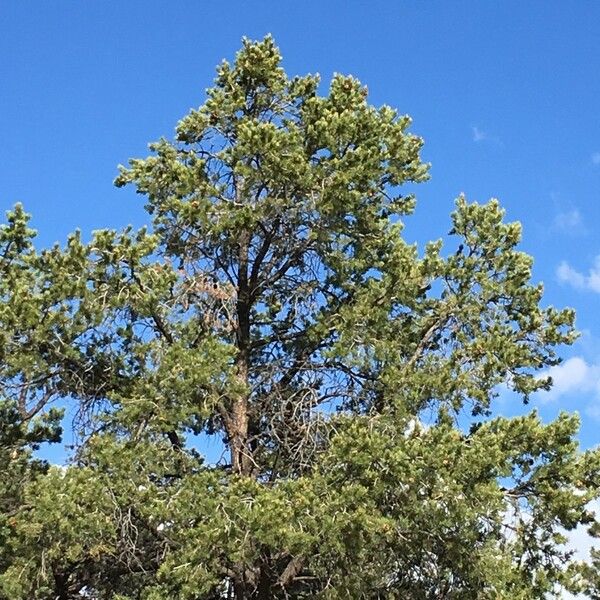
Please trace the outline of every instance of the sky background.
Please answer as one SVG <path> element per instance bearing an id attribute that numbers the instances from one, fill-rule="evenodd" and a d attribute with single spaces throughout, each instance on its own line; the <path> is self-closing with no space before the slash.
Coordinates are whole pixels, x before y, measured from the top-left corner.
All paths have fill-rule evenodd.
<path id="1" fill-rule="evenodd" d="M 118 163 L 147 154 L 147 143 L 163 136 L 172 137 L 175 124 L 190 108 L 199 106 L 222 58 L 232 59 L 243 35 L 256 39 L 272 32 L 283 53 L 285 69 L 292 75 L 319 72 L 326 83 L 335 71 L 354 75 L 367 85 L 373 105 L 389 104 L 414 117 L 413 131 L 425 138 L 424 159 L 432 163 L 431 180 L 418 188 L 417 214 L 407 222 L 406 236 L 421 243 L 447 235 L 454 198 L 463 191 L 471 201 L 499 197 L 510 220 L 520 220 L 524 227 L 523 249 L 535 256 L 534 277 L 546 284 L 545 304 L 575 307 L 582 336 L 573 347 L 563 349 L 564 363 L 552 371 L 557 384 L 552 392 L 537 396 L 532 403 L 548 420 L 564 409 L 580 411 L 582 419 L 581 443 L 585 448 L 600 443 L 600 117 L 600 2 L 531 2 L 424 2 L 374 1 L 234 2 L 129 0 L 114 2 L 0 0 L 0 213 L 21 200 L 33 217 L 41 246 L 64 241 L 68 233 L 79 227 L 87 238 L 93 229 L 146 223 L 142 199 L 129 190 L 113 188 Z M 515 399 L 503 396 L 495 407 L 505 415 L 525 410 Z"/>

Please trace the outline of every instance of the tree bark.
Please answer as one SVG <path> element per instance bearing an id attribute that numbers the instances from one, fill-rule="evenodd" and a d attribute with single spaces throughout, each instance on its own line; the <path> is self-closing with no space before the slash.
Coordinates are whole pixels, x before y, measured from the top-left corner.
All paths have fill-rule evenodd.
<path id="1" fill-rule="evenodd" d="M 247 388 L 248 381 L 250 353 L 250 317 L 251 303 L 248 276 L 248 271 L 250 234 L 246 231 L 240 235 L 239 244 L 237 306 L 237 340 L 238 352 L 236 360 L 237 375 L 243 387 Z M 248 396 L 246 390 L 232 400 L 231 410 L 230 429 L 228 433 L 230 444 L 232 470 L 238 474 L 249 475 L 251 468 L 251 462 L 247 445 L 249 417 Z"/>

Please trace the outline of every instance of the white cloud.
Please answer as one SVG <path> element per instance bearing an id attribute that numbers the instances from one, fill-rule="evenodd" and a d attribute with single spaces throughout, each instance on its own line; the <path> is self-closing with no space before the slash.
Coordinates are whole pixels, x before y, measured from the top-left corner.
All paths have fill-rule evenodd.
<path id="1" fill-rule="evenodd" d="M 480 142 L 485 140 L 488 139 L 487 133 L 480 129 L 476 126 L 472 126 L 473 141 L 476 142 Z"/>
<path id="2" fill-rule="evenodd" d="M 600 256 L 596 256 L 593 266 L 589 270 L 587 276 L 571 267 L 566 261 L 562 261 L 559 265 L 556 272 L 557 277 L 560 282 L 568 284 L 577 289 L 583 290 L 586 289 L 600 294 Z"/>
<path id="3" fill-rule="evenodd" d="M 562 261 L 559 265 L 556 272 L 558 279 L 561 283 L 566 283 L 578 289 L 582 289 L 586 287 L 586 277 L 571 267 L 566 261 Z"/>
<path id="4" fill-rule="evenodd" d="M 472 141 L 476 143 L 483 143 L 498 147 L 503 147 L 501 139 L 476 125 L 472 125 L 471 128 L 472 137 Z"/>
<path id="5" fill-rule="evenodd" d="M 69 468 L 67 465 L 55 464 L 50 464 L 51 468 L 59 473 L 61 478 L 65 477 Z"/>
<path id="6" fill-rule="evenodd" d="M 566 548 L 574 552 L 573 559 L 580 561 L 590 561 L 591 558 L 590 551 L 593 547 L 598 547 L 600 540 L 589 535 L 585 526 L 578 526 L 575 530 L 568 532 L 564 532 L 568 540 L 566 544 Z M 563 590 L 562 597 L 565 600 L 585 599 L 587 596 L 580 594 L 575 596 Z M 588 504 L 588 508 L 598 515 L 600 508 L 600 502 L 596 500 Z"/>
<path id="7" fill-rule="evenodd" d="M 595 292 L 600 293 L 600 257 L 597 257 L 595 261 L 594 266 L 590 271 L 588 279 L 588 285 L 591 290 Z"/>
<path id="8" fill-rule="evenodd" d="M 597 401 L 589 404 L 585 410 L 586 415 L 590 417 L 596 421 L 600 421 L 600 403 L 597 398 Z"/>
<path id="9" fill-rule="evenodd" d="M 582 561 L 589 562 L 591 559 L 591 549 L 600 545 L 600 540 L 591 536 L 588 532 L 588 526 L 581 525 L 574 530 L 568 531 L 561 528 L 560 531 L 566 538 L 566 543 L 562 549 L 573 552 L 572 559 L 576 561 Z M 528 522 L 531 518 L 528 514 L 517 509 L 511 504 L 507 510 L 503 522 L 506 525 L 514 527 L 518 519 Z M 574 595 L 561 588 L 560 591 L 562 600 L 583 600 L 588 597 L 581 594 Z M 600 501 L 594 500 L 587 504 L 587 508 L 595 513 L 597 517 L 600 510 Z M 506 527 L 505 531 L 505 536 L 510 540 L 514 539 L 514 535 L 510 527 Z"/>
<path id="10" fill-rule="evenodd" d="M 578 209 L 573 209 L 569 211 L 558 213 L 553 220 L 552 230 L 567 233 L 573 233 L 580 232 L 584 230 L 581 214 Z"/>
<path id="11" fill-rule="evenodd" d="M 600 398 L 600 364 L 590 364 L 580 357 L 573 357 L 558 365 L 551 367 L 539 376 L 542 377 L 551 376 L 553 383 L 552 388 L 547 392 L 540 392 L 540 400 L 544 402 L 548 402 L 556 400 L 562 396 L 575 393 L 593 393 Z"/>
<path id="12" fill-rule="evenodd" d="M 591 160 L 592 164 L 596 165 L 600 165 L 600 152 L 594 152 L 591 156 Z"/>
<path id="13" fill-rule="evenodd" d="M 566 533 L 568 540 L 566 547 L 574 552 L 573 559 L 581 561 L 587 561 L 591 559 L 590 551 L 592 548 L 598 545 L 599 540 L 589 535 L 586 526 L 578 526 L 575 530 Z M 600 507 L 599 501 L 592 501 L 587 507 L 592 510 L 597 514 Z"/>

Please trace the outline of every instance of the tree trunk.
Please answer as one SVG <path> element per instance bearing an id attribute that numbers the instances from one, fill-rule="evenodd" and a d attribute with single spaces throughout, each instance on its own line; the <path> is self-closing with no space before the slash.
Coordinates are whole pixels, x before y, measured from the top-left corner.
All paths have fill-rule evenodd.
<path id="1" fill-rule="evenodd" d="M 268 565 L 263 565 L 260 570 L 257 588 L 254 595 L 257 600 L 269 600 L 273 597 L 272 592 L 273 581 L 268 568 Z"/>
<path id="2" fill-rule="evenodd" d="M 236 359 L 237 373 L 240 383 L 247 388 L 248 380 L 250 353 L 250 316 L 251 304 L 248 277 L 248 269 L 250 234 L 246 231 L 240 235 L 239 246 L 237 305 L 237 338 L 238 354 Z M 251 470 L 251 462 L 247 443 L 248 437 L 249 412 L 247 391 L 244 391 L 241 395 L 233 399 L 231 410 L 230 429 L 228 433 L 230 444 L 232 470 L 238 474 L 248 475 Z"/>

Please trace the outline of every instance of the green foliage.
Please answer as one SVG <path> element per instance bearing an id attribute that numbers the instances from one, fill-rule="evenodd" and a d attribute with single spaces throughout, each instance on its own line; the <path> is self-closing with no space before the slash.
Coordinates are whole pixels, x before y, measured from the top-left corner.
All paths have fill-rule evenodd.
<path id="1" fill-rule="evenodd" d="M 573 311 L 542 307 L 542 287 L 531 283 L 531 258 L 518 250 L 521 225 L 507 222 L 496 200 L 480 205 L 457 199 L 448 250 L 437 240 L 420 251 L 401 237 L 416 201 L 402 186 L 427 180 L 427 167 L 419 157 L 422 140 L 409 132 L 410 119 L 387 107 L 370 106 L 366 89 L 355 78 L 336 75 L 323 96 L 318 76 L 287 78 L 272 38 L 257 42 L 245 41 L 233 64 L 222 63 L 204 104 L 179 121 L 176 140 L 151 144 L 152 155 L 121 168 L 116 185 L 133 185 L 145 198 L 152 231 L 97 231 L 89 245 L 73 234 L 65 247 L 36 253 L 23 209 L 16 207 L 1 232 L 0 335 L 1 368 L 0 597 L 8 600 L 89 598 L 119 600 L 317 598 L 546 598 L 563 588 L 594 590 L 594 567 L 577 565 L 564 547 L 564 531 L 596 523 L 587 505 L 598 496 L 599 453 L 577 450 L 577 418 L 565 414 L 545 425 L 534 412 L 515 419 L 492 418 L 493 399 L 503 385 L 529 400 L 531 394 L 552 384 L 539 373 L 558 362 L 556 347 L 575 340 Z M 50 469 L 31 457 L 38 443 L 58 440 L 60 416 L 50 403 L 56 399 L 76 404 L 78 444 L 68 467 Z M 216 464 L 207 463 L 201 451 L 206 434 L 221 438 L 225 456 Z"/>

